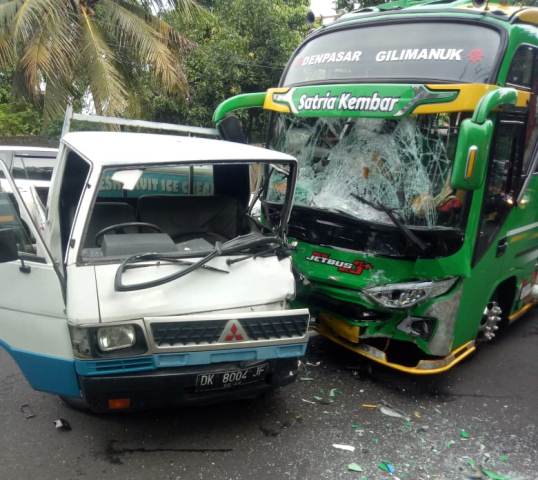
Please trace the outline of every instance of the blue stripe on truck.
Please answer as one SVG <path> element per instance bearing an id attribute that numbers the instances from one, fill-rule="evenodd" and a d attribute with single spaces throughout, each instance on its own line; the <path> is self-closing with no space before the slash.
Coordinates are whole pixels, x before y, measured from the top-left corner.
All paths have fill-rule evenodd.
<path id="1" fill-rule="evenodd" d="M 186 366 L 207 365 L 215 363 L 264 360 L 299 357 L 304 355 L 307 347 L 306 343 L 288 345 L 251 348 L 243 348 L 220 350 L 212 350 L 178 353 L 162 354 L 106 360 L 78 360 L 75 362 L 77 374 L 84 376 L 110 375 L 124 373 L 156 370 L 162 368 L 170 368 Z"/>
<path id="2" fill-rule="evenodd" d="M 0 340 L 0 347 L 4 348 L 12 357 L 17 364 L 31 386 L 36 390 L 72 397 L 80 397 L 80 390 L 74 360 L 60 357 L 13 348 L 8 344 Z"/>
<path id="3" fill-rule="evenodd" d="M 13 358 L 32 387 L 37 390 L 69 397 L 80 397 L 80 389 L 78 381 L 78 375 L 85 376 L 110 375 L 125 373 L 158 370 L 156 369 L 187 366 L 206 365 L 227 362 L 268 360 L 272 359 L 302 357 L 306 353 L 307 343 L 251 348 L 243 348 L 163 354 L 105 360 L 75 360 L 17 349 L 0 340 L 0 344 Z"/>

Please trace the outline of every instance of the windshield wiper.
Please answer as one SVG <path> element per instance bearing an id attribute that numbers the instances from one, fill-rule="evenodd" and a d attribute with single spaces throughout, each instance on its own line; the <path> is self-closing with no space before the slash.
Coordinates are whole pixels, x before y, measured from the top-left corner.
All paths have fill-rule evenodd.
<path id="1" fill-rule="evenodd" d="M 154 253 L 147 253 L 134 255 L 124 260 L 117 269 L 114 282 L 114 287 L 116 291 L 131 291 L 154 287 L 180 278 L 200 268 L 206 268 L 205 265 L 217 256 L 224 255 L 239 254 L 256 247 L 265 246 L 269 244 L 281 245 L 282 241 L 279 237 L 271 236 L 265 236 L 255 233 L 251 233 L 243 236 L 239 236 L 224 243 L 216 242 L 214 249 L 210 251 L 202 258 L 195 262 L 186 262 L 190 264 L 184 269 L 178 272 L 153 280 L 127 285 L 122 282 L 123 273 L 137 263 L 152 260 L 166 259 L 166 261 L 173 261 L 177 259 L 186 258 L 184 253 L 162 255 Z"/>
<path id="2" fill-rule="evenodd" d="M 367 205 L 376 210 L 384 212 L 388 216 L 395 226 L 397 226 L 407 239 L 416 246 L 423 252 L 427 249 L 427 245 L 408 228 L 398 217 L 394 212 L 394 210 L 387 207 L 381 204 L 372 202 L 367 199 L 359 194 L 351 193 L 351 196 L 355 198 L 366 205 Z"/>
<path id="3" fill-rule="evenodd" d="M 196 262 L 191 262 L 167 255 L 154 253 L 152 254 L 144 254 L 144 259 L 139 261 L 152 261 L 155 263 L 134 264 L 130 264 L 125 267 L 125 270 L 133 269 L 138 268 L 143 268 L 149 266 L 159 266 L 164 263 L 177 265 L 184 266 L 191 266 Z M 223 273 L 229 273 L 229 271 L 221 268 L 215 267 L 208 265 L 202 265 L 200 268 L 207 270 L 212 271 Z"/>

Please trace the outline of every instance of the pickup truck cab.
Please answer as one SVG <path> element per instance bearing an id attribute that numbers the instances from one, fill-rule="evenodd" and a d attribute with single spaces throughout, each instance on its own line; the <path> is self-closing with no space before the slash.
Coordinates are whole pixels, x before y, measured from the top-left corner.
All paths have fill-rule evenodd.
<path id="1" fill-rule="evenodd" d="M 5 222 L 0 224 L 0 345 L 10 353 L 33 388 L 83 403 L 98 412 L 220 400 L 231 397 L 252 397 L 264 391 L 292 382 L 307 345 L 308 310 L 287 307 L 296 292 L 286 233 L 296 177 L 296 160 L 290 156 L 265 149 L 218 140 L 159 134 L 108 132 L 80 132 L 63 135 L 48 195 L 45 226 L 39 230 L 5 161 L 0 162 L 0 205 Z M 283 187 L 288 211 L 278 225 L 264 226 L 250 212 L 249 203 L 253 204 L 275 170 L 287 179 Z M 251 195 L 253 185 L 258 194 Z"/>

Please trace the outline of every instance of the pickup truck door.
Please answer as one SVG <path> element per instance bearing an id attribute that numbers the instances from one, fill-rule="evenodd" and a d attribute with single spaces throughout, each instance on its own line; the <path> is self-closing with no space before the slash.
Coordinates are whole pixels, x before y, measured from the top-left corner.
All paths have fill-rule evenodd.
<path id="1" fill-rule="evenodd" d="M 7 350 L 15 360 L 33 388 L 68 396 L 79 396 L 79 390 L 74 369 L 73 354 L 66 320 L 64 290 L 61 279 L 53 263 L 49 252 L 19 191 L 4 162 L 0 160 L 0 346 Z"/>

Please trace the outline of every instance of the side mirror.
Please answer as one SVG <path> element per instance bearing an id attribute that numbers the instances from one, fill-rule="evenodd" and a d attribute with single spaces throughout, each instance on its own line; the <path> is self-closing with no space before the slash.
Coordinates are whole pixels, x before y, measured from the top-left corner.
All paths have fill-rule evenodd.
<path id="1" fill-rule="evenodd" d="M 476 123 L 470 119 L 466 119 L 461 124 L 452 173 L 451 180 L 451 185 L 454 189 L 475 190 L 481 186 L 485 179 L 487 162 L 489 157 L 489 152 L 493 129 L 493 122 L 489 119 L 481 124 Z"/>
<path id="2" fill-rule="evenodd" d="M 489 118 L 491 112 L 500 107 L 510 105 L 516 105 L 518 100 L 518 92 L 513 88 L 498 88 L 484 95 L 479 102 L 471 119 L 464 120 L 461 125 L 451 180 L 452 187 L 456 189 L 474 190 L 480 187 L 484 181 L 493 131 L 493 123 Z"/>
<path id="3" fill-rule="evenodd" d="M 217 124 L 217 128 L 221 137 L 225 140 L 237 143 L 248 143 L 246 135 L 243 129 L 242 124 L 238 117 L 234 115 L 228 115 Z"/>
<path id="4" fill-rule="evenodd" d="M 0 227 L 0 263 L 10 262 L 19 259 L 17 239 L 17 236 L 15 231 L 16 229 L 12 227 Z"/>

